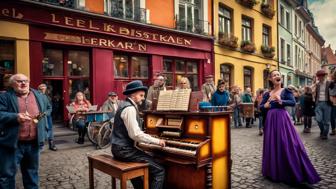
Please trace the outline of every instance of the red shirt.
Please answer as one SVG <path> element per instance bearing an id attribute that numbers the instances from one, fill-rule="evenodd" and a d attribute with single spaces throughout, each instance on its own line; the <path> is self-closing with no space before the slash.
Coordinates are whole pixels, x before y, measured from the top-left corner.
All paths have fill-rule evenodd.
<path id="1" fill-rule="evenodd" d="M 19 113 L 23 113 L 27 112 L 31 117 L 35 117 L 39 114 L 39 110 L 38 105 L 36 101 L 35 94 L 34 96 L 33 92 L 29 92 L 28 96 L 26 97 L 17 97 L 18 101 L 19 111 Z M 31 120 L 32 121 L 27 121 L 20 125 L 19 132 L 19 141 L 29 141 L 37 139 L 37 125 Z"/>

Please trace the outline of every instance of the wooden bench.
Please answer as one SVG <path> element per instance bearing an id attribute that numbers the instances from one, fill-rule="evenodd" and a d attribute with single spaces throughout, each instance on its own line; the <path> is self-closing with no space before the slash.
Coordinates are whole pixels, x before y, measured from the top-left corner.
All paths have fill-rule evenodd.
<path id="1" fill-rule="evenodd" d="M 127 180 L 132 179 L 136 177 L 143 176 L 143 181 L 144 189 L 148 189 L 149 188 L 148 177 L 148 165 L 149 164 L 145 163 L 123 162 L 115 160 L 111 155 L 103 154 L 99 155 L 90 155 L 88 156 L 89 166 L 89 181 L 90 189 L 94 189 L 94 169 L 97 169 L 111 176 L 112 178 L 112 188 L 116 188 L 116 179 L 117 177 L 120 181 L 120 188 L 122 189 L 126 189 L 127 187 Z"/>

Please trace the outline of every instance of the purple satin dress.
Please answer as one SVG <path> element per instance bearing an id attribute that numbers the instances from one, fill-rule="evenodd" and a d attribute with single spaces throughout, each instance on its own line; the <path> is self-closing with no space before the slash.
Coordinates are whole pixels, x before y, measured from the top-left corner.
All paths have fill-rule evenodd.
<path id="1" fill-rule="evenodd" d="M 268 110 L 263 107 L 269 97 L 269 93 L 265 93 L 260 106 L 263 111 L 267 111 L 264 129 L 264 137 L 262 163 L 262 175 L 276 182 L 282 182 L 290 184 L 297 184 L 306 182 L 312 184 L 319 182 L 321 179 L 310 161 L 303 144 L 292 122 L 288 113 L 284 107 L 287 106 L 295 106 L 295 101 L 292 92 L 287 89 L 283 89 L 281 93 L 282 104 L 281 105 L 277 102 L 273 101 L 270 102 L 271 106 Z"/>

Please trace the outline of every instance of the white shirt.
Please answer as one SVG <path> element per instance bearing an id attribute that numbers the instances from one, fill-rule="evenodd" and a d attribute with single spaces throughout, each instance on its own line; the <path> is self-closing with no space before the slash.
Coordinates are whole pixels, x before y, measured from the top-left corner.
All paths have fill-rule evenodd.
<path id="1" fill-rule="evenodd" d="M 159 145 L 159 142 L 160 140 L 149 135 L 143 132 L 138 125 L 140 125 L 139 124 L 135 118 L 136 118 L 137 112 L 138 111 L 137 106 L 133 100 L 129 98 L 130 102 L 136 106 L 131 106 L 127 107 L 122 111 L 121 116 L 122 120 L 123 120 L 127 130 L 128 134 L 130 138 L 137 142 L 151 143 Z"/>
<path id="2" fill-rule="evenodd" d="M 326 86 L 326 81 L 320 83 L 319 94 L 319 99 L 317 100 L 322 101 L 327 101 L 325 92 L 326 88 L 325 90 Z"/>

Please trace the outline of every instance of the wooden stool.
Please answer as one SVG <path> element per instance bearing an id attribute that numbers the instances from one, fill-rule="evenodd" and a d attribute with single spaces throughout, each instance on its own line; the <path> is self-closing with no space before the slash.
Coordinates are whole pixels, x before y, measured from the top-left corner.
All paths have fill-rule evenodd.
<path id="1" fill-rule="evenodd" d="M 148 179 L 148 165 L 149 164 L 145 163 L 123 162 L 115 160 L 112 156 L 106 154 L 102 154 L 100 155 L 88 156 L 89 164 L 89 179 L 90 189 L 94 189 L 94 169 L 97 169 L 105 173 L 110 175 L 112 178 L 112 188 L 116 188 L 116 178 L 120 179 L 121 189 L 126 189 L 127 187 L 127 180 L 132 179 L 136 177 L 143 176 L 144 178 L 143 179 L 144 189 L 148 189 L 149 188 Z"/>

